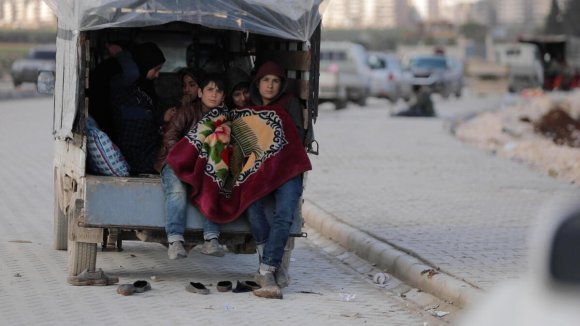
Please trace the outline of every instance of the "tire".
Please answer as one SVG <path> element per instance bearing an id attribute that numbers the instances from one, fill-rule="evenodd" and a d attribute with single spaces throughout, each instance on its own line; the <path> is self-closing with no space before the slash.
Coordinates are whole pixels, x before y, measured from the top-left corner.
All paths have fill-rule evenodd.
<path id="1" fill-rule="evenodd" d="M 347 100 L 343 99 L 338 99 L 334 101 L 335 108 L 336 110 L 340 110 L 346 108 L 347 106 Z"/>
<path id="2" fill-rule="evenodd" d="M 68 247 L 68 275 L 73 276 L 77 275 L 86 269 L 95 270 L 96 266 L 97 244 L 93 243 L 86 243 L 80 242 L 70 241 Z"/>
<path id="3" fill-rule="evenodd" d="M 360 106 L 363 107 L 365 107 L 367 103 L 367 95 L 365 94 L 363 95 L 357 99 L 356 103 Z"/>
<path id="4" fill-rule="evenodd" d="M 55 168 L 54 179 L 54 205 L 53 228 L 53 248 L 56 250 L 66 250 L 68 243 L 68 221 L 67 217 L 65 213 L 61 208 L 59 204 L 59 200 L 58 195 L 60 192 L 60 183 L 57 177 L 56 169 Z"/>
<path id="5" fill-rule="evenodd" d="M 13 83 L 14 87 L 20 87 L 18 86 L 22 85 L 22 81 L 17 80 L 13 80 Z"/>
<path id="6" fill-rule="evenodd" d="M 460 98 L 462 95 L 462 90 L 460 89 L 455 92 L 455 96 L 456 98 Z"/>
<path id="7" fill-rule="evenodd" d="M 68 243 L 68 222 L 66 216 L 63 211 L 59 208 L 57 200 L 55 195 L 55 204 L 53 226 L 53 248 L 56 250 L 66 250 Z"/>

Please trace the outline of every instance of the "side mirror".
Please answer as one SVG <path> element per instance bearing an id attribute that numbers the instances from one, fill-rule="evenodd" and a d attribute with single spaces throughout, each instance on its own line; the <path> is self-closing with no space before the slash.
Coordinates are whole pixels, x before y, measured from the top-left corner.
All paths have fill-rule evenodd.
<path id="1" fill-rule="evenodd" d="M 37 78 L 37 89 L 38 93 L 43 94 L 49 95 L 54 94 L 55 82 L 55 75 L 53 71 L 40 71 Z"/>

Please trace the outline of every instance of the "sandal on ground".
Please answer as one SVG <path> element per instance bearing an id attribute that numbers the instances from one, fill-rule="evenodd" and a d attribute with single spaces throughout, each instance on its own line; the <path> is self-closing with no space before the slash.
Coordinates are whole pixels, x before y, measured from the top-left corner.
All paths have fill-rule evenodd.
<path id="1" fill-rule="evenodd" d="M 117 293 L 122 295 L 124 296 L 128 296 L 133 294 L 136 290 L 133 284 L 121 284 L 117 289 Z"/>
<path id="2" fill-rule="evenodd" d="M 115 284 L 119 282 L 118 277 L 113 276 L 109 276 L 103 272 L 100 268 L 95 271 L 90 271 L 87 269 L 75 276 L 70 276 L 67 278 L 67 282 L 72 285 L 79 286 L 89 286 L 93 285 L 98 286 L 103 286 Z"/>
<path id="3" fill-rule="evenodd" d="M 142 293 L 151 289 L 151 286 L 149 282 L 145 280 L 138 280 L 133 283 L 134 288 L 136 293 Z"/>
<path id="4" fill-rule="evenodd" d="M 231 290 L 232 290 L 232 282 L 230 281 L 218 281 L 216 287 L 219 292 L 227 292 Z"/>
<path id="5" fill-rule="evenodd" d="M 237 281 L 236 287 L 234 288 L 232 292 L 237 293 L 251 292 L 255 290 L 260 289 L 260 285 L 253 281 Z"/>
<path id="6" fill-rule="evenodd" d="M 191 282 L 185 287 L 186 291 L 205 295 L 209 294 L 209 289 L 208 289 L 201 283 L 195 282 Z"/>

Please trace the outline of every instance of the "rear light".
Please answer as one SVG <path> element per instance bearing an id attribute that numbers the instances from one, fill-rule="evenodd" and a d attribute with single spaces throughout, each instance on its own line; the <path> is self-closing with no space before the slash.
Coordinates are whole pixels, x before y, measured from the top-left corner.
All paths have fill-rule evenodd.
<path id="1" fill-rule="evenodd" d="M 388 78 L 389 81 L 393 81 L 395 78 L 393 74 L 391 73 L 389 73 Z"/>
<path id="2" fill-rule="evenodd" d="M 329 65 L 329 66 L 327 70 L 332 73 L 338 73 L 339 71 L 339 66 L 336 64 L 333 64 Z"/>

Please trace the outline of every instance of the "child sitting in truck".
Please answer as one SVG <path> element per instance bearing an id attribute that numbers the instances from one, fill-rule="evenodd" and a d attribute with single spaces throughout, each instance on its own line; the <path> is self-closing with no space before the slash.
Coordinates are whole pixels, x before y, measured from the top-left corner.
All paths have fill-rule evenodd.
<path id="1" fill-rule="evenodd" d="M 156 170 L 160 172 L 165 196 L 166 224 L 167 239 L 169 244 L 168 255 L 170 259 L 178 259 L 187 257 L 187 253 L 184 247 L 184 233 L 187 219 L 188 187 L 176 177 L 175 173 L 169 165 L 165 164 L 169 152 L 177 142 L 183 138 L 193 125 L 199 121 L 205 113 L 223 105 L 225 85 L 224 80 L 218 75 L 206 75 L 199 84 L 198 92 L 199 100 L 187 101 L 176 111 L 175 115 L 170 121 L 167 129 L 164 134 L 163 143 L 159 152 L 155 166 Z M 206 219 L 204 223 L 204 243 L 200 252 L 204 254 L 222 257 L 225 253 L 219 242 L 219 225 Z M 183 80 L 186 80 L 185 74 Z"/>

